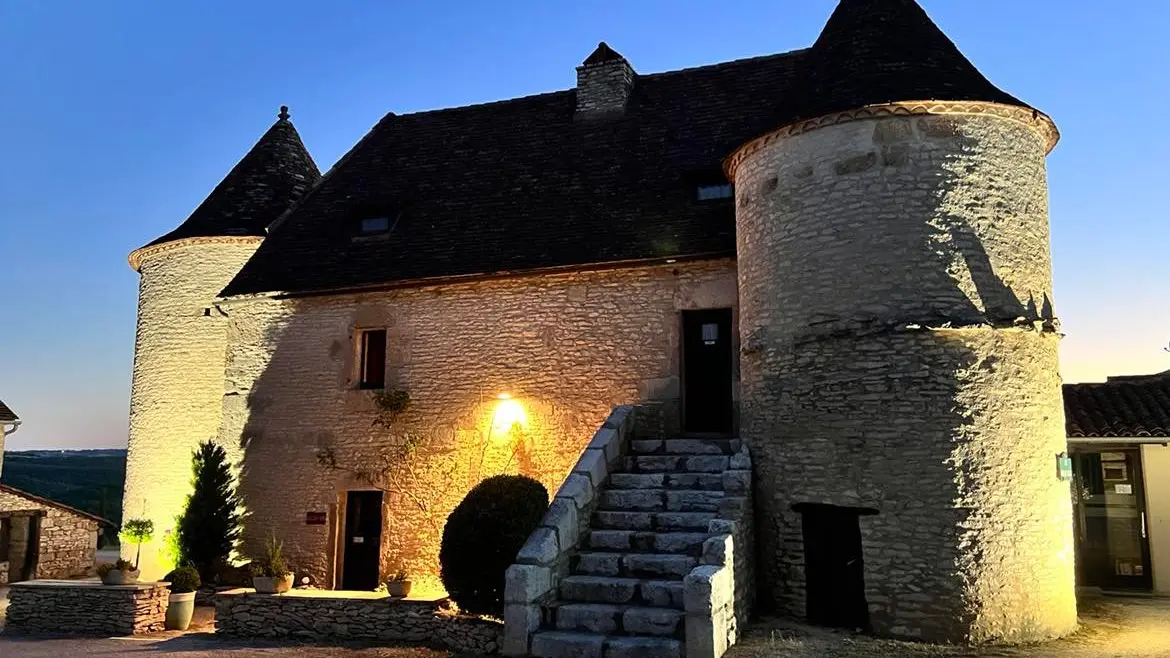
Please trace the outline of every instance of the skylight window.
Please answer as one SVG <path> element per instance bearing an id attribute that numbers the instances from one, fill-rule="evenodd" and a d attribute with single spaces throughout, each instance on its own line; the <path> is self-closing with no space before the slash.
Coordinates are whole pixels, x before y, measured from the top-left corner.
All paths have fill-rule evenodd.
<path id="1" fill-rule="evenodd" d="M 717 183 L 715 184 L 701 184 L 696 187 L 697 200 L 702 201 L 709 201 L 733 198 L 734 192 L 733 185 L 729 183 Z"/>
<path id="2" fill-rule="evenodd" d="M 390 230 L 390 218 L 386 216 L 371 217 L 363 218 L 360 224 L 360 231 L 362 235 L 371 235 L 385 233 Z"/>

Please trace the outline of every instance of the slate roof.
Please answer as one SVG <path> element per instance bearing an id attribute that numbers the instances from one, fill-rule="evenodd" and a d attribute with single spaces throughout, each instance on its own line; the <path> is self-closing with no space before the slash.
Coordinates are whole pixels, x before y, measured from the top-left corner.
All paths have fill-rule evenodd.
<path id="1" fill-rule="evenodd" d="M 19 420 L 18 416 L 0 399 L 0 422 L 10 422 Z"/>
<path id="2" fill-rule="evenodd" d="M 41 497 L 8 485 L 0 484 L 0 492 L 7 493 L 42 505 L 54 507 L 63 511 L 98 522 L 100 524 L 115 525 L 112 521 L 49 499 Z M 19 511 L 21 510 L 5 509 L 5 512 Z"/>
<path id="3" fill-rule="evenodd" d="M 1063 389 L 1068 437 L 1170 437 L 1170 370 L 1157 375 L 1112 378 L 1103 383 L 1065 384 Z"/>
<path id="4" fill-rule="evenodd" d="M 148 246 L 185 238 L 212 236 L 264 236 L 266 228 L 308 190 L 320 177 L 320 173 L 289 118 L 286 107 L 282 107 L 279 118 L 185 221 L 179 227 L 151 242 Z"/>
<path id="5" fill-rule="evenodd" d="M 575 115 L 575 89 L 488 104 L 403 115 L 387 114 L 283 219 L 221 295 L 228 296 L 280 291 L 298 293 L 335 291 L 430 280 L 620 262 L 735 256 L 733 201 L 696 201 L 696 183 L 723 181 L 722 160 L 745 142 L 799 119 L 890 100 L 982 100 L 1022 104 L 986 81 L 912 0 L 842 0 L 813 49 L 637 77 L 625 113 L 592 119 Z M 390 235 L 354 239 L 360 219 L 373 216 L 390 216 Z"/>

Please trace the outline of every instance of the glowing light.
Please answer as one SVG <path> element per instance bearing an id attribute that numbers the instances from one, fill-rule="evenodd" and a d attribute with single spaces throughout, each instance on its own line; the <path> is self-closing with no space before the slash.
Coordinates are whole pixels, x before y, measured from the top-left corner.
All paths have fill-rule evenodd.
<path id="1" fill-rule="evenodd" d="M 500 401 L 496 403 L 492 418 L 491 428 L 492 436 L 497 439 L 505 439 L 516 425 L 525 426 L 527 422 L 527 414 L 522 404 L 507 394 L 502 394 L 496 397 Z"/>

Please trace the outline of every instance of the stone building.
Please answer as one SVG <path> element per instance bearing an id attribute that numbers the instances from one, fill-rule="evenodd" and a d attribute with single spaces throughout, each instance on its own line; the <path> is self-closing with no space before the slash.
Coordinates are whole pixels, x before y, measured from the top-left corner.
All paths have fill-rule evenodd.
<path id="1" fill-rule="evenodd" d="M 0 483 L 0 585 L 23 580 L 65 578 L 85 574 L 94 567 L 100 523 L 108 523 L 101 518 Z M 0 400 L 0 471 L 3 465 L 4 437 L 16 431 L 21 420 Z"/>
<path id="2" fill-rule="evenodd" d="M 436 585 L 438 539 L 447 513 L 479 478 L 504 471 L 530 474 L 555 492 L 613 406 L 631 403 L 656 410 L 660 436 L 738 437 L 753 452 L 759 606 L 830 624 L 863 626 L 885 634 L 956 641 L 1034 640 L 1066 634 L 1076 623 L 1069 487 L 1055 469 L 1065 441 L 1050 268 L 1045 157 L 1059 137 L 1050 118 L 988 82 L 912 0 L 842 0 L 812 48 L 676 71 L 643 75 L 604 43 L 578 67 L 575 88 L 487 104 L 385 117 L 322 177 L 282 108 L 278 120 L 183 225 L 129 256 L 141 276 L 124 514 L 150 517 L 165 531 L 181 508 L 194 446 L 214 436 L 237 459 L 247 512 L 246 552 L 275 531 L 301 571 L 326 587 L 365 588 L 401 567 L 425 585 Z M 146 552 L 146 575 L 159 575 L 169 565 Z"/>

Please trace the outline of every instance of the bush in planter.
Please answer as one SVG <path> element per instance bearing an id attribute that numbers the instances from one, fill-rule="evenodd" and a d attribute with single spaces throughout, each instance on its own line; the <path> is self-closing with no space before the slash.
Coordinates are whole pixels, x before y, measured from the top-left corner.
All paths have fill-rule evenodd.
<path id="1" fill-rule="evenodd" d="M 154 526 L 153 521 L 146 519 L 136 518 L 127 520 L 124 524 L 120 534 L 122 540 L 136 545 L 137 550 L 133 568 L 133 571 L 137 571 L 140 558 L 142 544 L 148 542 L 152 539 L 154 531 Z"/>
<path id="2" fill-rule="evenodd" d="M 443 534 L 440 552 L 441 578 L 446 590 L 461 609 L 474 614 L 502 615 L 505 573 L 530 534 L 536 529 L 548 508 L 549 500 L 547 490 L 536 480 L 521 476 L 495 476 L 485 480 L 473 488 L 448 518 Z"/>
<path id="3" fill-rule="evenodd" d="M 180 566 L 173 570 L 165 576 L 164 580 L 170 582 L 170 595 L 166 612 L 165 627 L 169 630 L 187 630 L 193 616 L 196 592 L 201 584 L 198 570 L 191 566 Z"/>
<path id="4" fill-rule="evenodd" d="M 180 566 L 173 570 L 165 576 L 163 580 L 171 583 L 170 588 L 170 593 L 175 594 L 188 593 L 197 591 L 201 585 L 201 579 L 198 570 L 191 566 Z"/>
<path id="5" fill-rule="evenodd" d="M 282 549 L 283 545 L 274 534 L 266 541 L 265 554 L 247 565 L 252 576 L 253 585 L 257 592 L 270 593 L 280 593 L 286 591 L 291 587 L 293 575 L 283 556 Z"/>
<path id="6" fill-rule="evenodd" d="M 105 585 L 118 585 L 136 582 L 138 573 L 136 568 L 128 561 L 123 559 L 119 559 L 114 563 L 105 563 L 99 564 L 96 568 L 96 573 Z"/>
<path id="7" fill-rule="evenodd" d="M 213 580 L 219 567 L 228 563 L 240 535 L 240 501 L 235 489 L 235 481 L 227 454 L 222 447 L 207 440 L 194 453 L 192 458 L 193 476 L 193 491 L 187 499 L 183 514 L 179 517 L 175 535 L 178 549 L 178 563 L 190 563 L 198 569 L 202 580 L 209 582 Z"/>

